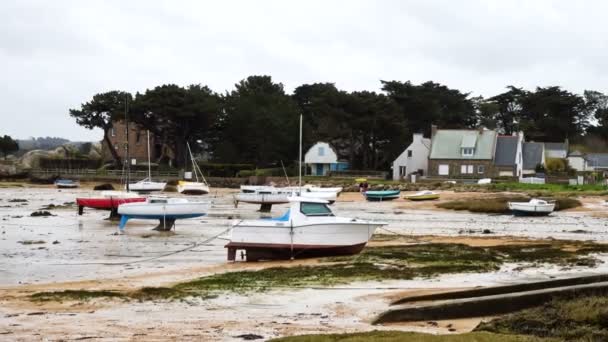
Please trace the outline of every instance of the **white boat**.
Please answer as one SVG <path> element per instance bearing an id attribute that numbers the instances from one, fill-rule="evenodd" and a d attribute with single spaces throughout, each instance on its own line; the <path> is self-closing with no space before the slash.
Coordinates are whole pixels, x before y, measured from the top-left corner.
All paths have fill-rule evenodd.
<path id="1" fill-rule="evenodd" d="M 479 179 L 477 183 L 478 184 L 480 185 L 491 184 L 491 178 L 481 178 L 483 179 Z"/>
<path id="2" fill-rule="evenodd" d="M 101 197 L 106 198 L 140 198 L 143 196 L 142 195 L 135 193 L 126 191 L 112 190 L 104 190 L 106 191 L 101 191 Z"/>
<path id="3" fill-rule="evenodd" d="M 206 215 L 208 207 L 208 203 L 199 201 L 191 201 L 185 198 L 178 198 L 158 197 L 154 196 L 149 198 L 144 202 L 126 203 L 118 206 L 118 213 L 121 217 L 119 228 L 124 231 L 124 227 L 129 219 L 149 219 L 160 220 L 159 230 L 161 226 L 166 230 L 170 229 L 174 224 L 175 220 L 180 219 L 193 218 Z"/>
<path id="4" fill-rule="evenodd" d="M 148 177 L 145 179 L 135 183 L 130 183 L 126 189 L 134 191 L 142 192 L 163 191 L 167 183 L 165 182 L 153 182 L 151 175 L 151 170 L 149 138 L 149 129 L 147 132 L 147 146 L 148 168 Z"/>
<path id="5" fill-rule="evenodd" d="M 508 207 L 514 214 L 519 215 L 536 215 L 540 216 L 547 215 L 554 211 L 555 207 L 555 202 L 549 202 L 545 200 L 539 199 L 532 199 L 528 202 L 508 202 Z"/>
<path id="6" fill-rule="evenodd" d="M 179 193 L 189 195 L 201 195 L 208 194 L 210 190 L 209 186 L 207 184 L 200 182 L 178 181 L 177 189 Z"/>
<path id="7" fill-rule="evenodd" d="M 192 154 L 189 144 L 187 143 L 188 150 L 192 164 L 192 172 L 195 177 L 195 181 L 179 181 L 177 187 L 178 192 L 182 194 L 191 195 L 202 195 L 210 193 L 210 188 L 203 174 L 195 160 Z M 200 181 L 199 178 L 199 173 L 200 175 Z"/>
<path id="8" fill-rule="evenodd" d="M 328 201 L 299 197 L 289 197 L 290 208 L 283 216 L 276 218 L 253 220 L 243 220 L 234 224 L 229 234 L 229 243 L 225 246 L 228 250 L 228 260 L 235 260 L 238 250 L 245 250 L 247 261 L 254 261 L 262 259 L 295 258 L 318 256 L 355 254 L 360 252 L 365 246 L 377 228 L 386 225 L 387 223 L 340 217 L 335 217 L 328 205 Z"/>
<path id="9" fill-rule="evenodd" d="M 160 191 L 164 190 L 165 187 L 167 183 L 165 182 L 157 182 L 153 181 L 149 178 L 145 179 L 135 183 L 130 183 L 129 185 L 129 189 L 133 191 L 144 192 Z"/>
<path id="10" fill-rule="evenodd" d="M 76 180 L 64 179 L 57 179 L 54 183 L 54 185 L 58 188 L 77 188 L 80 186 L 80 182 Z"/>
<path id="11" fill-rule="evenodd" d="M 289 202 L 288 198 L 294 194 L 293 192 L 269 186 L 249 186 L 246 188 L 241 188 L 241 192 L 235 195 L 234 201 L 236 207 L 241 202 L 253 204 L 260 204 L 261 206 L 260 211 L 269 212 L 273 204 L 283 204 Z"/>
<path id="12" fill-rule="evenodd" d="M 338 195 L 343 191 L 343 187 L 322 187 L 310 184 L 307 184 L 302 186 L 302 188 L 306 188 L 307 189 L 311 191 L 309 192 L 328 192 L 335 193 Z"/>

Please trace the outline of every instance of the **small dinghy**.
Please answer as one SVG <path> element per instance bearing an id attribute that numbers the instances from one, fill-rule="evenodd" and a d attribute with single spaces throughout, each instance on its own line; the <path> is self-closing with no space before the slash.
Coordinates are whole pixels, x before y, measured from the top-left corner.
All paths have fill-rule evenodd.
<path id="1" fill-rule="evenodd" d="M 407 195 L 403 198 L 413 201 L 419 201 L 432 200 L 439 199 L 440 196 L 439 193 L 427 190 L 424 190 L 411 195 Z"/>
<path id="2" fill-rule="evenodd" d="M 201 182 L 178 181 L 177 189 L 179 193 L 187 195 L 201 195 L 208 194 L 210 190 L 209 186 L 205 183 Z"/>
<path id="3" fill-rule="evenodd" d="M 366 191 L 364 194 L 367 200 L 370 201 L 384 201 L 393 200 L 399 198 L 400 194 L 400 190 L 382 190 L 378 191 Z"/>
<path id="4" fill-rule="evenodd" d="M 343 191 L 343 187 L 323 187 L 317 186 L 315 185 L 307 184 L 302 186 L 303 189 L 307 189 L 310 192 L 325 192 L 334 193 L 338 195 Z"/>
<path id="5" fill-rule="evenodd" d="M 69 179 L 57 179 L 54 183 L 57 188 L 64 188 L 68 189 L 69 188 L 78 188 L 80 185 L 79 181 L 77 181 Z"/>
<path id="6" fill-rule="evenodd" d="M 511 211 L 516 215 L 528 215 L 541 216 L 548 215 L 554 211 L 555 206 L 555 202 L 549 202 L 545 200 L 539 199 L 532 199 L 528 202 L 508 202 L 508 206 Z"/>
<path id="7" fill-rule="evenodd" d="M 283 204 L 289 202 L 288 198 L 293 195 L 292 191 L 289 191 L 269 186 L 241 186 L 241 192 L 235 195 L 234 201 L 236 207 L 241 202 L 253 204 L 260 204 L 261 206 L 260 211 L 265 212 L 270 212 L 273 204 Z"/>
<path id="8" fill-rule="evenodd" d="M 340 217 L 335 217 L 328 205 L 327 201 L 298 197 L 289 197 L 290 208 L 282 217 L 256 220 L 241 220 L 234 224 L 229 234 L 229 243 L 224 247 L 228 249 L 228 260 L 235 261 L 238 250 L 245 251 L 246 261 L 255 261 L 263 259 L 282 259 L 355 254 L 360 252 L 365 246 L 377 228 L 386 225 L 387 223 Z"/>
<path id="9" fill-rule="evenodd" d="M 154 229 L 158 230 L 169 230 L 174 226 L 176 219 L 183 219 L 199 217 L 207 214 L 208 202 L 196 202 L 183 198 L 151 197 L 144 202 L 121 204 L 118 208 L 118 213 L 121 217 L 119 228 L 122 231 L 129 219 L 151 219 L 160 221 L 160 225 Z"/>

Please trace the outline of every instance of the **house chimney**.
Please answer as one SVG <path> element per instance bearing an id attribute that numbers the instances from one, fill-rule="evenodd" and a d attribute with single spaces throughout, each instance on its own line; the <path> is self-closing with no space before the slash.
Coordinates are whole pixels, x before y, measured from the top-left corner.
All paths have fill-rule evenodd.
<path id="1" fill-rule="evenodd" d="M 434 137 L 437 131 L 437 126 L 433 124 L 432 126 L 431 124 L 431 140 Z"/>

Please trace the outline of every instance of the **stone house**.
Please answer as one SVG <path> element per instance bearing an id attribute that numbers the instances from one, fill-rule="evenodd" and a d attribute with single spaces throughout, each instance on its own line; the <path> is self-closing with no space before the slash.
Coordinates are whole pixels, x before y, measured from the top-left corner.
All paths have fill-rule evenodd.
<path id="1" fill-rule="evenodd" d="M 398 156 L 393 163 L 393 180 L 402 180 L 411 174 L 416 173 L 422 176 L 426 176 L 428 172 L 428 161 L 431 144 L 431 140 L 428 138 L 424 138 L 422 134 L 413 134 L 412 143 Z"/>
<path id="2" fill-rule="evenodd" d="M 148 160 L 148 152 L 147 131 L 136 124 L 130 122 L 129 127 L 129 155 L 132 165 L 143 164 L 147 164 Z M 114 147 L 118 155 L 121 159 L 125 159 L 126 149 L 126 124 L 122 121 L 114 121 L 109 133 L 109 139 Z M 150 133 L 150 140 L 149 144 L 151 161 L 153 162 L 160 157 L 161 147 L 154 135 Z M 105 141 L 102 141 L 102 156 L 105 161 L 109 161 L 113 160 L 112 155 Z"/>
<path id="3" fill-rule="evenodd" d="M 477 129 L 478 130 L 457 129 L 444 129 L 438 130 L 436 126 L 432 126 L 431 141 L 431 148 L 428 165 L 428 172 L 429 176 L 450 178 L 489 178 L 495 175 L 494 159 L 497 139 L 497 132 L 493 130 Z"/>

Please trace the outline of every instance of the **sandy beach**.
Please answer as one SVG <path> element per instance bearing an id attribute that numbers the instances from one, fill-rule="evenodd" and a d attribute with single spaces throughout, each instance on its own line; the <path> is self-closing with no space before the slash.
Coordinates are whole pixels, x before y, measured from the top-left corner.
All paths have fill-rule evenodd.
<path id="1" fill-rule="evenodd" d="M 75 289 L 133 290 L 151 286 L 165 286 L 217 273 L 282 266 L 315 265 L 316 259 L 249 263 L 226 261 L 225 239 L 221 238 L 234 220 L 261 217 L 257 206 L 245 204 L 234 207 L 232 196 L 234 189 L 219 189 L 204 197 L 212 202 L 208 217 L 178 221 L 174 232 L 162 233 L 151 231 L 157 222 L 133 220 L 129 222 L 125 235 L 117 235 L 117 223 L 106 220 L 107 212 L 87 210 L 79 217 L 73 204 L 75 197 L 93 194 L 92 189 L 58 190 L 50 187 L 27 185 L 0 189 L 0 340 L 32 341 L 37 340 L 53 341 L 78 339 L 131 341 L 172 340 L 208 340 L 241 341 L 244 334 L 255 334 L 265 339 L 293 334 L 367 331 L 375 329 L 396 329 L 440 333 L 470 331 L 481 319 L 440 322 L 436 325 L 426 322 L 372 327 L 372 319 L 387 308 L 391 300 L 404 295 L 546 279 L 562 276 L 608 272 L 608 264 L 600 263 L 594 267 L 574 266 L 503 264 L 498 271 L 470 274 L 447 274 L 436 277 L 406 280 L 364 281 L 335 286 L 275 289 L 253 293 L 222 293 L 212 298 L 189 298 L 178 300 L 130 301 L 95 299 L 89 301 L 43 302 L 31 301 L 28 296 L 36 292 Z M 581 198 L 582 208 L 553 213 L 547 217 L 531 218 L 458 212 L 435 208 L 436 202 L 410 202 L 403 200 L 388 202 L 365 202 L 359 193 L 343 193 L 333 207 L 334 212 L 341 216 L 387 221 L 389 225 L 375 234 L 400 236 L 389 244 L 458 243 L 473 246 L 488 246 L 561 240 L 608 242 L 603 199 L 598 197 Z M 492 194 L 443 192 L 441 201 L 487 196 Z M 31 213 L 52 205 L 60 207 L 48 209 L 54 217 L 30 217 Z M 286 209 L 285 205 L 273 206 L 271 215 L 278 216 Z M 377 238 L 369 246 L 381 246 L 388 243 Z M 600 261 L 608 260 L 608 255 L 596 255 Z"/>

